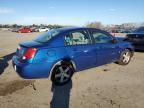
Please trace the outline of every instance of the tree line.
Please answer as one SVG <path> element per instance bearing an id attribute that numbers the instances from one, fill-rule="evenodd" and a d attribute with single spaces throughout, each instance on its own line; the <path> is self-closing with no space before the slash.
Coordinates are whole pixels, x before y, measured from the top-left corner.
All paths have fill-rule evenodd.
<path id="1" fill-rule="evenodd" d="M 110 24 L 104 25 L 102 22 L 96 21 L 92 22 L 89 22 L 84 25 L 87 27 L 92 27 L 106 30 L 113 29 L 134 29 L 140 26 L 144 26 L 144 22 L 142 23 L 130 23 L 116 24 Z M 36 25 L 38 24 L 26 25 L 12 24 L 0 24 L 0 28 L 19 28 L 24 26 L 31 27 L 45 27 L 52 28 L 56 28 L 67 27 L 63 25 L 54 24 L 56 25 L 47 24 L 49 25 L 46 24 L 44 24 Z"/>
<path id="2" fill-rule="evenodd" d="M 0 24 L 0 28 L 17 28 L 24 27 L 24 26 L 32 28 L 33 27 L 41 27 L 54 28 L 58 28 L 65 27 L 63 25 L 59 25 L 57 24 L 53 25 L 49 24 L 49 25 L 44 24 L 36 25 L 38 24 L 26 25 L 12 24 Z"/>
<path id="3" fill-rule="evenodd" d="M 105 30 L 112 29 L 133 29 L 137 28 L 141 26 L 144 26 L 144 22 L 140 23 L 129 23 L 115 24 L 109 24 L 105 25 L 100 22 L 94 21 L 96 22 L 88 22 L 86 25 L 86 26 L 91 27 L 102 29 L 107 29 Z"/>

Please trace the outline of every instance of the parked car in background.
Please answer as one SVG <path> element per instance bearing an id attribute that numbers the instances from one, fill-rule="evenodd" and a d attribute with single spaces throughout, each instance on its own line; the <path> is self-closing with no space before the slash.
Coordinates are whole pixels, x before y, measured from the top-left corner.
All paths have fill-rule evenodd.
<path id="1" fill-rule="evenodd" d="M 130 33 L 132 31 L 129 29 L 113 29 L 108 32 L 115 33 Z"/>
<path id="2" fill-rule="evenodd" d="M 43 34 L 34 40 L 20 43 L 15 55 L 12 59 L 13 66 L 16 72 L 22 77 L 27 79 L 38 78 L 43 78 L 47 77 L 51 74 L 51 79 L 53 83 L 58 85 L 62 85 L 70 81 L 71 78 L 74 72 L 102 65 L 113 62 L 116 62 L 122 65 L 126 65 L 130 62 L 131 58 L 133 55 L 133 48 L 131 44 L 129 42 L 123 41 L 119 38 L 114 37 L 110 34 L 104 31 L 98 29 L 92 28 L 79 28 L 75 27 L 73 28 L 66 28 L 54 29 L 47 32 Z"/>
<path id="3" fill-rule="evenodd" d="M 21 28 L 16 32 L 21 33 L 29 33 L 33 31 L 31 29 L 27 27 L 22 27 L 24 28 Z"/>
<path id="4" fill-rule="evenodd" d="M 12 31 L 14 29 L 10 27 L 9 29 L 8 27 L 8 31 Z"/>
<path id="5" fill-rule="evenodd" d="M 19 30 L 19 28 L 14 28 L 10 30 L 13 32 L 18 32 Z"/>
<path id="6" fill-rule="evenodd" d="M 144 27 L 141 27 L 137 29 L 136 30 L 129 34 L 127 34 L 127 40 L 133 44 L 136 50 L 144 50 Z"/>
<path id="7" fill-rule="evenodd" d="M 49 31 L 49 28 L 42 27 L 38 29 L 38 32 L 44 32 Z"/>
<path id="8" fill-rule="evenodd" d="M 30 28 L 32 31 L 33 32 L 38 32 L 38 27 L 34 27 Z"/>

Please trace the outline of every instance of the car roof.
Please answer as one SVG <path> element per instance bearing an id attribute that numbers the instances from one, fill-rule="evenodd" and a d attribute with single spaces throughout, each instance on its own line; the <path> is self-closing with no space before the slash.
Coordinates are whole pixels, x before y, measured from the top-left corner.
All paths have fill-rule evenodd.
<path id="1" fill-rule="evenodd" d="M 61 30 L 63 32 L 71 31 L 76 30 L 88 29 L 92 29 L 99 30 L 99 29 L 87 27 L 65 27 L 63 28 L 59 28 L 59 30 Z"/>

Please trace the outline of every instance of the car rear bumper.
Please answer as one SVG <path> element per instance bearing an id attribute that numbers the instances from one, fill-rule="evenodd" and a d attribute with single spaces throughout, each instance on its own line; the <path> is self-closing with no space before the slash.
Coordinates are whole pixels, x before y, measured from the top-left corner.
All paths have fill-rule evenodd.
<path id="1" fill-rule="evenodd" d="M 18 61 L 15 55 L 12 59 L 12 63 L 15 70 L 18 74 L 19 76 L 25 79 L 30 79 L 43 78 L 47 78 L 49 75 L 50 71 L 52 67 L 52 63 L 51 62 L 41 63 L 23 63 Z"/>

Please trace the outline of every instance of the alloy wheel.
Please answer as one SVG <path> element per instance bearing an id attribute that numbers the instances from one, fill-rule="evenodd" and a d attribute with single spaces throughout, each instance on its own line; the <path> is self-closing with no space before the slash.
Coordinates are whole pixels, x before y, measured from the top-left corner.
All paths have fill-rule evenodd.
<path id="1" fill-rule="evenodd" d="M 123 61 L 124 63 L 128 63 L 131 57 L 130 51 L 129 53 L 128 51 L 124 53 L 123 56 Z"/>
<path id="2" fill-rule="evenodd" d="M 58 67 L 55 73 L 54 79 L 55 77 L 56 82 L 63 83 L 67 82 L 70 78 L 71 77 L 70 73 L 71 75 L 70 68 L 71 67 L 64 65 L 62 65 Z"/>

